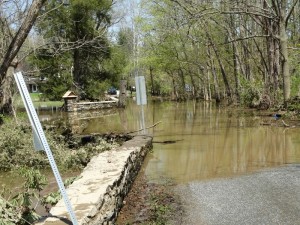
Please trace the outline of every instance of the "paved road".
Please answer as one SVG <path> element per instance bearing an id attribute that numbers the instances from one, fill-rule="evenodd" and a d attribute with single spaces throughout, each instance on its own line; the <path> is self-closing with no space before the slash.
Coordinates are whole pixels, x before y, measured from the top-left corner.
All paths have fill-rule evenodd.
<path id="1" fill-rule="evenodd" d="M 216 179 L 205 181 L 193 182 L 186 185 L 182 185 L 178 186 L 177 190 L 184 202 L 187 213 L 183 224 L 196 225 L 266 225 L 273 225 L 277 224 L 284 225 L 300 225 L 300 165 L 291 165 L 274 169 L 269 169 L 247 175 L 225 179 Z"/>

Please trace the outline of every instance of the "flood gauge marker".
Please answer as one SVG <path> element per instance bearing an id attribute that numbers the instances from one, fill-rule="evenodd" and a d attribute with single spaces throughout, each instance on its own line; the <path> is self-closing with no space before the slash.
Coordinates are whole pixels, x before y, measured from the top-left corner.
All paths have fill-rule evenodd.
<path id="1" fill-rule="evenodd" d="M 21 96 L 32 127 L 34 140 L 34 146 L 36 150 L 44 150 L 46 153 L 58 185 L 65 204 L 70 216 L 73 225 L 78 225 L 77 220 L 73 211 L 65 189 L 64 185 L 56 164 L 49 146 L 45 135 L 33 104 L 23 77 L 21 72 L 16 72 L 14 76 Z"/>

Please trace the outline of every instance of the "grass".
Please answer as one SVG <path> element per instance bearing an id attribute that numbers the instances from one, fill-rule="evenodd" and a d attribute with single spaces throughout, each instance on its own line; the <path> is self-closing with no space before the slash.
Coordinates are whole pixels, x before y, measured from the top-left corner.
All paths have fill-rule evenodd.
<path id="1" fill-rule="evenodd" d="M 45 101 L 41 100 L 41 94 L 39 93 L 30 93 L 31 101 L 32 99 L 33 104 L 36 108 L 60 107 L 63 105 L 63 101 Z M 20 95 L 17 95 L 15 98 L 14 103 L 15 107 L 20 108 L 24 108 L 24 105 Z"/>

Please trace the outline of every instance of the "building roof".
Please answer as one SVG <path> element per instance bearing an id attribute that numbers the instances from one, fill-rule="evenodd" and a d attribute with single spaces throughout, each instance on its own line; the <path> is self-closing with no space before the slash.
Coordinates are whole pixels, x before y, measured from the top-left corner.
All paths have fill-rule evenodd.
<path id="1" fill-rule="evenodd" d="M 63 96 L 63 98 L 77 98 L 77 96 L 74 92 L 69 90 L 69 91 L 66 92 Z"/>

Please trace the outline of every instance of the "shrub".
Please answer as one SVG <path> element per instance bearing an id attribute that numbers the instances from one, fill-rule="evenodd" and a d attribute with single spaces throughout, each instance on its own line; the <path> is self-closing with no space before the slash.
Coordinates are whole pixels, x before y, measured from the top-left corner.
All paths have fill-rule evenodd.
<path id="1" fill-rule="evenodd" d="M 50 166 L 45 151 L 35 151 L 33 145 L 33 137 L 30 125 L 25 119 L 20 119 L 17 121 L 10 119 L 6 119 L 4 124 L 0 125 L 0 170 L 7 171 L 17 168 L 26 166 L 36 168 L 46 168 Z M 46 130 L 46 135 L 49 146 L 54 156 L 57 165 L 62 168 L 82 168 L 89 162 L 92 157 L 100 152 L 114 148 L 118 144 L 110 144 L 100 138 L 94 143 L 90 143 L 77 149 L 69 149 L 66 143 L 57 137 L 60 136 L 52 130 Z"/>
<path id="2" fill-rule="evenodd" d="M 241 79 L 241 84 L 242 88 L 241 95 L 241 104 L 248 107 L 253 107 L 257 104 L 258 104 L 260 99 L 262 95 L 262 89 L 263 91 L 262 83 L 258 82 L 256 82 L 254 83 L 245 79 Z"/>
<path id="3" fill-rule="evenodd" d="M 39 201 L 41 197 L 40 194 L 47 182 L 46 177 L 38 171 L 34 169 L 30 168 L 23 168 L 19 170 L 20 175 L 25 178 L 25 180 L 20 189 L 19 193 L 15 194 L 12 198 L 8 197 L 6 200 L 3 196 L 11 196 L 11 192 L 5 189 L 3 191 L 0 196 L 0 224 L 7 225 L 13 224 L 22 225 L 32 224 L 35 221 L 40 217 L 35 211 L 35 207 L 33 205 L 33 200 L 36 199 Z"/>

